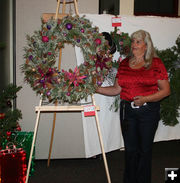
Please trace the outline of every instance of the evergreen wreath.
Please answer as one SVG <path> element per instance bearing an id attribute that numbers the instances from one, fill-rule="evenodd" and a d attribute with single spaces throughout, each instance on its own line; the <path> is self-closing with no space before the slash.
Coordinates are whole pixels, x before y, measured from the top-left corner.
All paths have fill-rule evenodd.
<path id="1" fill-rule="evenodd" d="M 42 94 L 43 98 L 48 98 L 50 102 L 58 101 L 59 102 L 66 102 L 70 103 L 77 102 L 81 99 L 87 99 L 87 97 L 95 92 L 95 88 L 101 85 L 103 81 L 109 70 L 112 66 L 112 57 L 110 53 L 109 48 L 108 42 L 101 33 L 99 33 L 98 27 L 92 27 L 91 22 L 83 16 L 84 17 L 74 16 L 67 16 L 62 19 L 55 20 L 51 19 L 47 22 L 42 21 L 41 29 L 39 31 L 35 31 L 32 36 L 27 35 L 27 43 L 28 45 L 24 48 L 25 54 L 24 53 L 25 62 L 22 66 L 22 71 L 25 75 L 25 81 L 30 84 L 33 90 L 38 94 Z M 67 71 L 61 70 L 60 72 L 55 65 L 58 51 L 60 48 L 64 48 L 65 43 L 72 44 L 73 46 L 77 46 L 81 48 L 84 58 L 84 63 L 76 67 L 74 70 L 70 69 Z"/>

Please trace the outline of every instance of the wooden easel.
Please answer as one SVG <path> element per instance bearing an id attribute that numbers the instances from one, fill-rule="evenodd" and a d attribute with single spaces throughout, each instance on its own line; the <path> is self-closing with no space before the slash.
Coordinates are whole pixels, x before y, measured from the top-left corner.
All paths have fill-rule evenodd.
<path id="1" fill-rule="evenodd" d="M 59 0 L 57 1 L 56 14 L 52 13 L 44 13 L 42 17 L 44 21 L 46 21 L 50 19 L 52 17 L 56 19 L 59 18 L 57 19 L 61 19 L 66 16 L 70 14 L 66 14 L 65 12 L 66 8 L 66 4 L 72 4 L 73 2 L 74 6 L 76 15 L 79 15 L 77 4 L 77 0 Z M 61 3 L 62 5 L 62 13 L 59 13 L 60 5 Z"/>
<path id="2" fill-rule="evenodd" d="M 77 6 L 77 1 L 75 0 L 59 0 L 57 1 L 56 14 L 48 13 L 43 14 L 43 18 L 45 21 L 51 18 L 51 17 L 55 17 L 55 19 L 61 19 L 69 14 L 65 14 L 66 6 L 66 4 L 69 4 L 74 3 L 75 12 L 79 17 L 79 14 Z M 51 136 L 49 151 L 48 160 L 47 166 L 49 167 L 50 163 L 50 161 L 52 150 L 53 141 L 54 137 L 54 133 L 56 118 L 56 112 L 54 112 L 53 121 Z M 62 49 L 61 47 L 59 51 L 59 56 L 58 69 L 60 72 L 61 68 L 61 63 L 62 53 Z M 60 5 L 60 4 L 64 4 L 62 6 L 62 13 L 59 13 Z M 57 102 L 55 102 L 55 106 L 57 106 Z"/>
<path id="3" fill-rule="evenodd" d="M 31 148 L 28 165 L 25 183 L 28 183 L 28 181 L 30 170 L 35 143 L 36 138 L 39 124 L 40 114 L 42 112 L 54 112 L 53 123 L 51 137 L 50 145 L 49 149 L 48 164 L 49 167 L 53 141 L 54 136 L 54 132 L 56 119 L 56 112 L 71 111 L 84 111 L 84 106 L 58 106 L 58 102 L 56 100 L 55 105 L 56 106 L 42 106 L 42 96 L 41 96 L 39 104 L 40 105 L 35 107 L 35 111 L 37 112 L 36 121 L 35 125 L 33 138 Z M 58 0 L 57 3 L 56 14 L 49 13 L 43 14 L 43 18 L 45 22 L 46 21 L 50 18 L 53 17 L 61 19 L 65 16 L 69 15 L 65 13 L 66 4 L 73 3 L 74 3 L 75 11 L 76 15 L 79 15 L 77 5 L 77 1 L 75 0 Z M 97 111 L 100 110 L 99 106 L 96 106 L 94 95 L 91 95 L 92 103 L 95 107 L 95 117 L 97 130 L 99 138 L 100 145 L 103 157 L 106 174 L 108 182 L 109 183 L 111 183 L 111 181 L 108 166 L 105 153 L 104 148 L 100 126 Z M 59 58 L 58 69 L 60 70 L 61 65 L 62 49 L 60 49 L 59 52 Z M 59 14 L 60 3 L 64 4 L 63 5 L 62 10 L 62 14 Z"/>

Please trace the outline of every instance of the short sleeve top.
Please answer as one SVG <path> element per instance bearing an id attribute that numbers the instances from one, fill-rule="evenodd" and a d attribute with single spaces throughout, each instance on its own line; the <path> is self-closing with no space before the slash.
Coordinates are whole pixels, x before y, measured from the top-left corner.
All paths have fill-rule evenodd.
<path id="1" fill-rule="evenodd" d="M 128 101 L 132 101 L 135 96 L 146 96 L 157 92 L 158 90 L 158 80 L 168 80 L 168 74 L 166 69 L 161 59 L 159 58 L 153 58 L 152 64 L 150 68 L 146 69 L 145 67 L 141 67 L 140 69 L 132 69 L 129 65 L 129 59 L 127 58 L 120 63 L 116 77 L 117 79 L 118 77 L 118 82 L 122 89 L 120 94 L 120 98 Z"/>

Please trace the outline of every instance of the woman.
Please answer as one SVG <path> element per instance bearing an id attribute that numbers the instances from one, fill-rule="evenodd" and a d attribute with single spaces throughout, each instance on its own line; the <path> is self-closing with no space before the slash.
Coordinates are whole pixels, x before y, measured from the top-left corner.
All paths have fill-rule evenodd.
<path id="1" fill-rule="evenodd" d="M 135 31 L 131 36 L 131 56 L 123 60 L 120 64 L 114 85 L 115 86 L 103 87 L 99 87 L 96 92 L 98 93 L 111 96 L 120 94 L 121 101 L 120 108 L 120 117 L 122 133 L 125 147 L 125 162 L 124 183 L 151 183 L 151 170 L 152 148 L 154 137 L 160 118 L 160 100 L 161 100 L 170 94 L 170 87 L 167 72 L 161 60 L 156 56 L 150 34 L 143 30 Z"/>

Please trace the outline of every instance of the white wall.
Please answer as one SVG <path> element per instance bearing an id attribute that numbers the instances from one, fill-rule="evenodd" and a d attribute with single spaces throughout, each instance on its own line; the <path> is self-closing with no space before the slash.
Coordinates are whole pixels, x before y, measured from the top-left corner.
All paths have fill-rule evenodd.
<path id="1" fill-rule="evenodd" d="M 23 87 L 18 96 L 17 103 L 17 107 L 21 110 L 23 115 L 23 119 L 20 123 L 22 127 L 22 130 L 28 131 L 32 131 L 34 129 L 35 119 L 36 119 L 35 108 L 39 103 L 39 96 L 36 96 L 34 91 L 26 84 L 23 81 L 24 76 L 21 72 L 20 67 L 24 62 L 23 57 L 23 48 L 26 44 L 26 40 L 25 38 L 26 34 L 32 35 L 34 31 L 39 29 L 41 24 L 41 20 L 40 19 L 43 13 L 55 13 L 57 0 L 16 0 L 16 28 L 17 26 L 16 35 L 16 49 L 17 71 L 17 85 L 22 85 Z M 84 142 L 82 125 L 81 114 L 77 112 L 78 113 L 64 113 L 58 114 L 56 122 L 54 143 L 52 155 L 52 158 L 84 157 Z M 37 139 L 36 150 L 36 158 L 46 159 L 48 156 L 50 139 L 53 117 L 53 113 L 45 113 L 41 115 L 41 116 Z M 71 45 L 63 49 L 62 66 L 65 69 L 70 68 L 74 68 L 76 64 L 74 51 Z M 78 0 L 78 5 L 79 13 L 98 13 L 98 0 Z M 67 5 L 68 10 L 69 5 Z"/>

